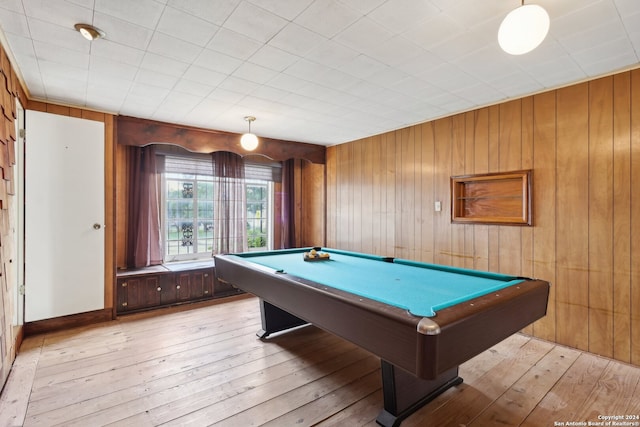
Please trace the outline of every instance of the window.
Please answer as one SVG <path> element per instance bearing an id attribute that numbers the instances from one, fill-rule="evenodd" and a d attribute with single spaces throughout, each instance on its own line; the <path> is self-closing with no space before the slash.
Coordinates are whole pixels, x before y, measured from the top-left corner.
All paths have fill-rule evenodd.
<path id="1" fill-rule="evenodd" d="M 164 172 L 162 180 L 162 219 L 164 256 L 165 262 L 211 257 L 214 233 L 214 206 L 215 194 L 211 158 L 207 156 L 191 156 L 187 157 L 165 155 L 164 160 Z M 266 250 L 272 248 L 273 220 L 273 181 L 279 179 L 279 165 L 269 164 L 248 163 L 245 167 L 246 180 L 247 220 L 247 234 L 249 250 Z"/>

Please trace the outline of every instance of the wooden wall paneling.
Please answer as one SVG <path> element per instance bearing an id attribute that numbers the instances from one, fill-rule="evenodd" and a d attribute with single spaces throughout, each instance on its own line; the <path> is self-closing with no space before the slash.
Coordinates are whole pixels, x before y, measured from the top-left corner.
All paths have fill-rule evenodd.
<path id="1" fill-rule="evenodd" d="M 522 99 L 509 102 L 500 104 L 499 166 L 499 171 L 522 170 Z M 522 226 L 498 226 L 499 238 L 498 259 L 500 272 L 506 274 L 521 275 L 522 248 Z"/>
<path id="2" fill-rule="evenodd" d="M 475 122 L 476 116 L 475 112 L 473 111 L 465 113 L 465 149 L 464 170 L 464 174 L 474 174 L 475 154 Z M 475 226 L 472 224 L 464 224 L 464 263 L 461 265 L 465 268 L 473 269 L 475 264 Z"/>
<path id="3" fill-rule="evenodd" d="M 325 215 L 327 224 L 326 237 L 326 241 L 325 245 L 329 247 L 336 247 L 336 218 L 338 191 L 338 183 L 336 177 L 336 158 L 337 150 L 336 145 L 332 147 L 327 147 L 327 166 L 325 170 L 325 177 L 327 188 L 327 202 L 325 206 Z"/>
<path id="4" fill-rule="evenodd" d="M 374 239 L 373 218 L 374 213 L 373 198 L 373 175 L 374 139 L 370 137 L 364 140 L 362 146 L 362 163 L 361 180 L 362 184 L 361 201 L 361 214 L 360 218 L 361 224 L 361 243 L 362 251 L 368 253 L 373 253 L 375 249 Z"/>
<path id="5" fill-rule="evenodd" d="M 363 147 L 365 140 L 360 140 L 350 144 L 352 164 L 351 168 L 352 176 L 351 196 L 350 229 L 351 233 L 349 239 L 351 245 L 351 249 L 359 252 L 363 251 L 362 217 L 366 214 L 363 208 L 363 182 L 362 178 L 364 151 Z M 355 159 L 360 159 L 360 161 L 355 161 Z"/>
<path id="6" fill-rule="evenodd" d="M 435 168 L 434 181 L 434 188 L 435 200 L 440 201 L 443 207 L 448 207 L 449 213 L 451 208 L 451 192 L 450 187 L 451 165 L 451 158 L 452 154 L 451 141 L 452 123 L 451 118 L 443 118 L 435 121 L 435 143 L 434 164 Z M 452 265 L 451 234 L 450 215 L 442 214 L 435 217 L 434 232 L 434 240 L 435 244 L 434 253 L 434 262 L 439 264 L 448 265 Z"/>
<path id="7" fill-rule="evenodd" d="M 386 150 L 386 180 L 385 193 L 386 199 L 385 214 L 385 221 L 386 227 L 385 234 L 384 251 L 382 255 L 387 256 L 394 256 L 397 236 L 395 226 L 395 213 L 397 204 L 400 200 L 399 196 L 396 192 L 396 181 L 397 177 L 396 170 L 396 157 L 398 154 L 398 148 L 396 142 L 396 132 L 389 132 L 386 136 L 385 140 Z"/>
<path id="8" fill-rule="evenodd" d="M 466 114 L 459 114 L 451 117 L 451 165 L 450 176 L 456 176 L 465 174 L 466 144 L 465 134 Z M 465 225 L 461 224 L 450 224 L 451 236 L 451 265 L 458 267 L 464 267 L 465 263 Z"/>
<path id="9" fill-rule="evenodd" d="M 303 195 L 302 197 L 303 189 L 303 185 L 301 165 L 301 159 L 294 159 L 294 193 L 293 197 L 294 203 L 294 215 L 293 222 L 297 225 L 294 230 L 294 237 L 295 247 L 302 247 L 303 245 L 302 241 L 304 230 L 302 206 Z"/>
<path id="10" fill-rule="evenodd" d="M 350 144 L 342 144 L 337 146 L 337 170 L 336 174 L 338 182 L 338 208 L 336 211 L 336 238 L 337 248 L 349 250 L 351 249 L 349 237 L 350 232 L 349 227 L 351 219 L 349 216 L 351 201 L 351 177 L 349 173 L 350 167 Z"/>
<path id="11" fill-rule="evenodd" d="M 631 105 L 631 73 L 616 74 L 613 78 L 613 162 L 612 168 L 613 188 L 613 336 L 613 358 L 630 363 L 631 349 L 631 235 Z"/>
<path id="12" fill-rule="evenodd" d="M 377 135 L 370 138 L 368 150 L 370 151 L 371 159 L 371 238 L 371 253 L 379 255 L 382 253 L 382 219 L 383 211 L 382 204 L 383 198 L 382 196 L 384 167 L 383 162 L 383 157 L 381 153 L 382 139 L 382 135 Z"/>
<path id="13" fill-rule="evenodd" d="M 588 223 L 589 273 L 588 277 L 589 291 L 589 351 L 609 357 L 613 356 L 613 285 L 612 281 L 613 261 L 613 238 L 612 234 L 613 214 L 613 89 L 613 77 L 607 77 L 589 82 L 589 164 Z"/>
<path id="14" fill-rule="evenodd" d="M 499 171 L 500 165 L 500 149 L 499 145 L 500 139 L 500 131 L 501 109 L 499 105 L 489 107 L 488 138 L 488 172 L 495 172 Z M 497 272 L 500 271 L 499 242 L 499 227 L 492 226 L 488 228 L 487 244 L 488 248 L 487 254 L 488 260 L 488 270 Z"/>
<path id="15" fill-rule="evenodd" d="M 396 192 L 400 197 L 399 201 L 396 205 L 395 223 L 395 227 L 399 234 L 399 238 L 396 242 L 394 256 L 401 258 L 411 258 L 415 245 L 415 220 L 414 215 L 415 197 L 415 135 L 413 131 L 414 127 L 408 127 L 396 132 L 398 140 L 399 155 L 396 158 L 396 167 L 398 178 L 396 181 Z"/>
<path id="16" fill-rule="evenodd" d="M 410 258 L 415 260 L 420 259 L 422 242 L 421 242 L 423 218 L 426 215 L 432 215 L 433 210 L 432 206 L 425 206 L 423 199 L 424 190 L 422 186 L 423 182 L 421 178 L 422 162 L 422 151 L 421 147 L 422 141 L 421 126 L 412 126 L 414 151 L 414 166 L 413 164 L 414 175 L 413 218 L 414 222 L 413 245 L 410 254 Z"/>
<path id="17" fill-rule="evenodd" d="M 115 207 L 116 215 L 115 219 L 116 235 L 116 268 L 121 268 L 123 269 L 127 267 L 126 256 L 126 244 L 128 229 L 127 217 L 128 207 L 128 202 L 127 189 L 129 188 L 128 179 L 128 147 L 123 145 L 115 144 L 115 164 L 114 168 L 115 182 Z"/>
<path id="18" fill-rule="evenodd" d="M 637 236 L 640 236 L 640 68 L 631 72 L 631 190 L 631 236 L 635 236 L 631 240 L 631 322 L 633 326 L 631 332 L 631 363 L 640 365 L 640 327 L 636 326 L 640 324 L 640 240 Z"/>
<path id="19" fill-rule="evenodd" d="M 449 208 L 446 204 L 442 203 L 440 212 L 435 212 L 434 207 L 435 201 L 434 184 L 435 166 L 434 162 L 435 150 L 435 138 L 433 121 L 420 125 L 421 129 L 420 147 L 421 155 L 420 171 L 422 194 L 422 204 L 423 210 L 422 217 L 420 253 L 419 260 L 425 262 L 434 263 L 434 230 L 435 218 L 441 216 L 449 217 L 450 212 Z"/>
<path id="20" fill-rule="evenodd" d="M 484 108 L 479 110 L 474 111 L 474 124 L 473 135 L 474 145 L 473 174 L 489 173 L 489 108 Z M 473 226 L 474 234 L 474 269 L 486 271 L 489 270 L 489 251 L 488 244 L 489 226 L 478 224 Z"/>
<path id="21" fill-rule="evenodd" d="M 532 195 L 533 211 L 533 268 L 532 277 L 548 281 L 552 284 L 550 290 L 546 316 L 534 324 L 534 332 L 536 336 L 552 341 L 556 340 L 556 243 L 556 91 L 533 96 L 533 138 L 535 146 L 533 153 L 533 191 Z"/>
<path id="22" fill-rule="evenodd" d="M 115 289 L 115 275 L 116 271 L 115 262 L 115 252 L 116 248 L 115 241 L 115 177 L 114 173 L 115 169 L 115 154 L 114 125 L 115 121 L 113 116 L 108 114 L 102 114 L 102 119 L 105 126 L 105 191 L 105 221 L 104 225 L 105 239 L 105 277 L 104 281 L 105 285 L 105 307 L 113 307 L 113 314 L 115 319 L 115 305 L 114 301 Z"/>
<path id="23" fill-rule="evenodd" d="M 557 203 L 558 209 L 556 218 L 557 278 L 557 339 L 559 343 L 586 350 L 589 342 L 589 309 L 588 263 L 589 245 L 588 198 L 589 194 L 588 181 L 589 160 L 588 153 L 588 84 L 585 83 L 557 90 Z"/>
<path id="24" fill-rule="evenodd" d="M 521 111 L 521 169 L 533 169 L 533 154 L 534 150 L 533 131 L 533 97 L 522 98 Z M 520 274 L 526 277 L 533 277 L 533 226 L 524 226 L 520 228 L 522 243 L 521 247 Z M 530 325 L 522 331 L 528 334 L 534 335 L 534 325 Z"/>
<path id="25" fill-rule="evenodd" d="M 325 165 L 321 164 L 317 164 L 304 160 L 301 161 L 302 175 L 302 225 L 303 229 L 302 246 L 325 246 L 324 238 L 325 234 L 325 184 L 324 180 L 325 170 Z"/>

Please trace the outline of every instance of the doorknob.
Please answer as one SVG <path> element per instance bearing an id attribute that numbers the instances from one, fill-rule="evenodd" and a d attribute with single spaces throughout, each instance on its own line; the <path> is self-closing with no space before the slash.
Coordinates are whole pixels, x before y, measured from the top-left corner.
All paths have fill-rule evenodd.
<path id="1" fill-rule="evenodd" d="M 94 223 L 93 226 L 93 227 L 95 230 L 99 230 L 101 227 L 102 226 L 98 223 Z"/>

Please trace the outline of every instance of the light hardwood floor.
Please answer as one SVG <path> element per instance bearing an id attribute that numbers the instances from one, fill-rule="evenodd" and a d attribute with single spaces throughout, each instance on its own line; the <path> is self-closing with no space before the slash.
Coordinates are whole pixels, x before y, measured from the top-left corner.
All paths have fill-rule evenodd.
<path id="1" fill-rule="evenodd" d="M 256 338 L 255 333 L 261 324 L 257 299 L 248 297 L 193 309 L 127 316 L 108 323 L 26 338 L 0 400 L 0 426 L 102 426 L 208 425 L 233 426 L 267 425 L 272 426 L 373 426 L 382 404 L 379 358 L 313 326 L 264 342 Z M 463 384 L 446 392 L 404 421 L 401 426 L 556 426 L 563 422 L 598 422 L 599 416 L 640 414 L 640 369 L 583 352 L 516 334 L 461 366 Z"/>

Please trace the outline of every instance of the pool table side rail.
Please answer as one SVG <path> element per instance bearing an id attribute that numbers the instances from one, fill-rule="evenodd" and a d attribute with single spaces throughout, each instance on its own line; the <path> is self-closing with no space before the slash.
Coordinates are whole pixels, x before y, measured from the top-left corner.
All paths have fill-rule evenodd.
<path id="1" fill-rule="evenodd" d="M 545 315 L 549 290 L 548 282 L 537 280 L 526 280 L 517 285 L 440 311 L 435 317 L 425 318 L 412 315 L 405 310 L 290 275 L 274 269 L 258 265 L 240 257 L 228 255 L 216 256 L 216 273 L 218 279 L 231 284 L 262 299 L 287 312 L 349 341 L 420 378 L 431 379 L 477 355 Z M 435 322 L 437 331 L 430 334 L 420 330 L 424 325 L 424 319 Z"/>

